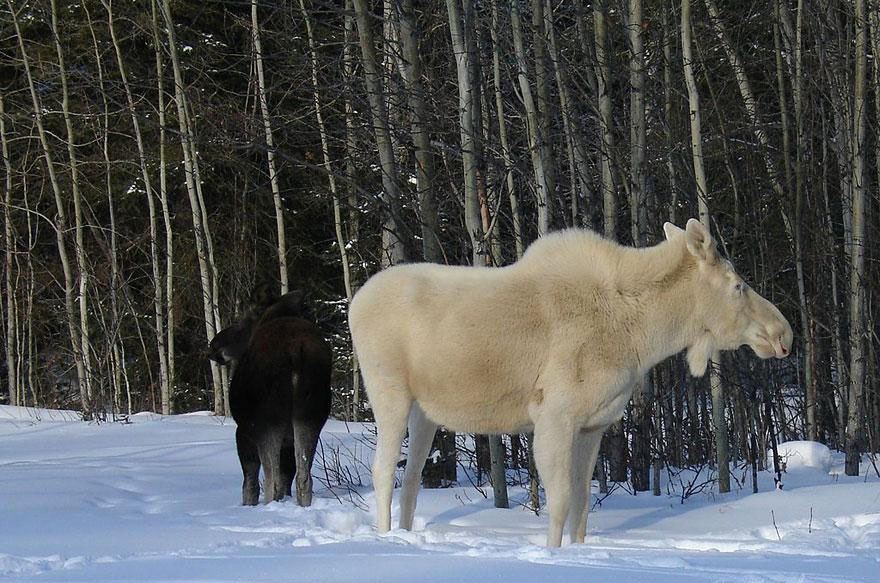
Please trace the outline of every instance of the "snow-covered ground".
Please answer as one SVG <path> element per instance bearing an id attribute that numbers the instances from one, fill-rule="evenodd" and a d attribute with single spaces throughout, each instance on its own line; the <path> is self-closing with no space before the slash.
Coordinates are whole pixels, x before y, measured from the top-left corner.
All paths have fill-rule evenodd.
<path id="1" fill-rule="evenodd" d="M 202 413 L 169 417 L 140 413 L 125 423 L 86 424 L 65 412 L 0 407 L 0 581 L 299 582 L 350 581 L 359 583 L 489 581 L 522 582 L 587 581 L 593 582 L 772 581 L 880 582 L 880 482 L 867 462 L 859 479 L 842 476 L 842 459 L 835 453 L 829 472 L 806 463 L 791 462 L 783 491 L 774 491 L 770 474 L 761 475 L 761 493 L 695 494 L 682 503 L 679 492 L 659 497 L 616 491 L 591 513 L 586 544 L 553 549 L 543 548 L 547 520 L 518 505 L 509 510 L 495 509 L 473 486 L 421 492 L 415 530 L 379 536 L 372 529 L 369 432 L 364 426 L 329 422 L 314 470 L 317 492 L 314 506 L 305 510 L 288 501 L 250 508 L 239 507 L 241 477 L 234 446 L 234 423 Z M 327 489 L 343 478 L 360 486 Z M 523 502 L 524 492 L 513 489 L 513 500 Z"/>

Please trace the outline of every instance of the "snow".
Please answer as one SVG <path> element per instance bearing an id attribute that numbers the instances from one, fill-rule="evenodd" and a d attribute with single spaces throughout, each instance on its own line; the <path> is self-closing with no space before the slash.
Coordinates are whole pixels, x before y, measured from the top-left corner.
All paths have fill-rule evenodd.
<path id="1" fill-rule="evenodd" d="M 291 500 L 248 508 L 239 506 L 241 477 L 234 446 L 234 423 L 205 413 L 165 417 L 146 413 L 132 416 L 129 423 L 84 424 L 71 413 L 0 406 L 0 581 L 93 582 L 411 582 L 501 581 L 519 583 L 578 581 L 672 581 L 877 582 L 880 578 L 880 482 L 867 459 L 860 478 L 843 476 L 841 455 L 832 454 L 830 470 L 817 471 L 813 462 L 823 458 L 814 445 L 786 445 L 786 451 L 801 452 L 813 471 L 784 474 L 785 490 L 774 490 L 770 472 L 759 475 L 761 492 L 739 491 L 724 496 L 705 492 L 682 501 L 677 479 L 664 478 L 662 497 L 616 490 L 591 513 L 586 544 L 547 550 L 543 545 L 548 520 L 525 509 L 523 490 L 511 488 L 512 509 L 495 509 L 472 485 L 421 492 L 414 531 L 377 535 L 373 529 L 369 460 L 373 441 L 369 425 L 331 421 L 324 432 L 314 473 L 316 489 L 315 506 L 300 509 Z"/>
<path id="2" fill-rule="evenodd" d="M 831 471 L 833 461 L 831 452 L 828 447 L 821 443 L 809 441 L 790 441 L 777 445 L 777 451 L 788 472 L 804 469 L 814 469 L 827 474 Z M 772 456 L 772 450 L 768 454 L 768 458 Z"/>

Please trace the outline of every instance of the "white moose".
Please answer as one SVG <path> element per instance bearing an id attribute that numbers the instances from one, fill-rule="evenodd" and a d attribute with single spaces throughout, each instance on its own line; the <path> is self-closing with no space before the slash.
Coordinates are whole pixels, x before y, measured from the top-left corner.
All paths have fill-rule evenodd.
<path id="1" fill-rule="evenodd" d="M 548 546 L 560 546 L 566 518 L 572 542 L 584 542 L 588 509 L 588 487 L 604 430 L 622 416 L 637 380 L 660 361 L 686 348 L 691 373 L 701 377 L 714 351 L 734 349 L 747 343 L 760 358 L 788 356 L 792 341 L 792 327 L 778 309 L 743 282 L 729 262 L 718 256 L 714 239 L 700 222 L 691 218 L 684 231 L 668 222 L 664 226 L 666 241 L 649 248 L 626 248 L 587 230 L 563 230 L 538 239 L 519 262 L 503 268 L 460 267 L 425 264 L 401 264 L 374 275 L 356 294 L 350 306 L 349 325 L 377 425 L 378 439 L 373 466 L 378 532 L 387 532 L 391 525 L 391 501 L 395 468 L 408 424 L 410 443 L 400 502 L 400 528 L 412 528 L 421 471 L 438 423 L 455 431 L 490 434 L 534 431 L 534 457 L 545 488 L 549 515 Z"/>

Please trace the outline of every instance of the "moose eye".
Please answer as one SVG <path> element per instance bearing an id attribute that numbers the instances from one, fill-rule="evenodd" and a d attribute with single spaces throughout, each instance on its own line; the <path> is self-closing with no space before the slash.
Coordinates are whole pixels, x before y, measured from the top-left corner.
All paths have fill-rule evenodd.
<path id="1" fill-rule="evenodd" d="M 740 282 L 736 283 L 734 288 L 736 292 L 740 294 L 744 292 L 746 288 L 746 284 L 744 282 L 740 281 Z"/>

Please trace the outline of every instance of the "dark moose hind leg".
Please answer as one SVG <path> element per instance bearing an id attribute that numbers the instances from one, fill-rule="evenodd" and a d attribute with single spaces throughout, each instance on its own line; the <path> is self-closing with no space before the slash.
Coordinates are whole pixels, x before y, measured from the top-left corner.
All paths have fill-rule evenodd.
<path id="1" fill-rule="evenodd" d="M 286 432 L 283 427 L 271 427 L 264 429 L 257 441 L 257 445 L 260 461 L 263 468 L 264 478 L 264 503 L 283 500 L 286 485 L 282 473 L 281 454 Z"/>
<path id="2" fill-rule="evenodd" d="M 243 474 L 242 499 L 242 505 L 258 505 L 260 488 L 259 481 L 260 460 L 256 443 L 250 436 L 239 427 L 236 431 L 236 440 L 237 450 Z"/>
<path id="3" fill-rule="evenodd" d="M 310 506 L 312 502 L 313 484 L 311 473 L 311 469 L 323 422 L 317 427 L 307 422 L 299 421 L 293 421 L 296 456 L 296 487 L 297 503 L 301 506 Z"/>
<path id="4" fill-rule="evenodd" d="M 292 486 L 296 470 L 296 464 L 295 441 L 292 429 L 286 432 L 281 448 L 279 464 L 280 470 L 280 483 L 284 490 L 284 496 L 292 496 Z"/>

